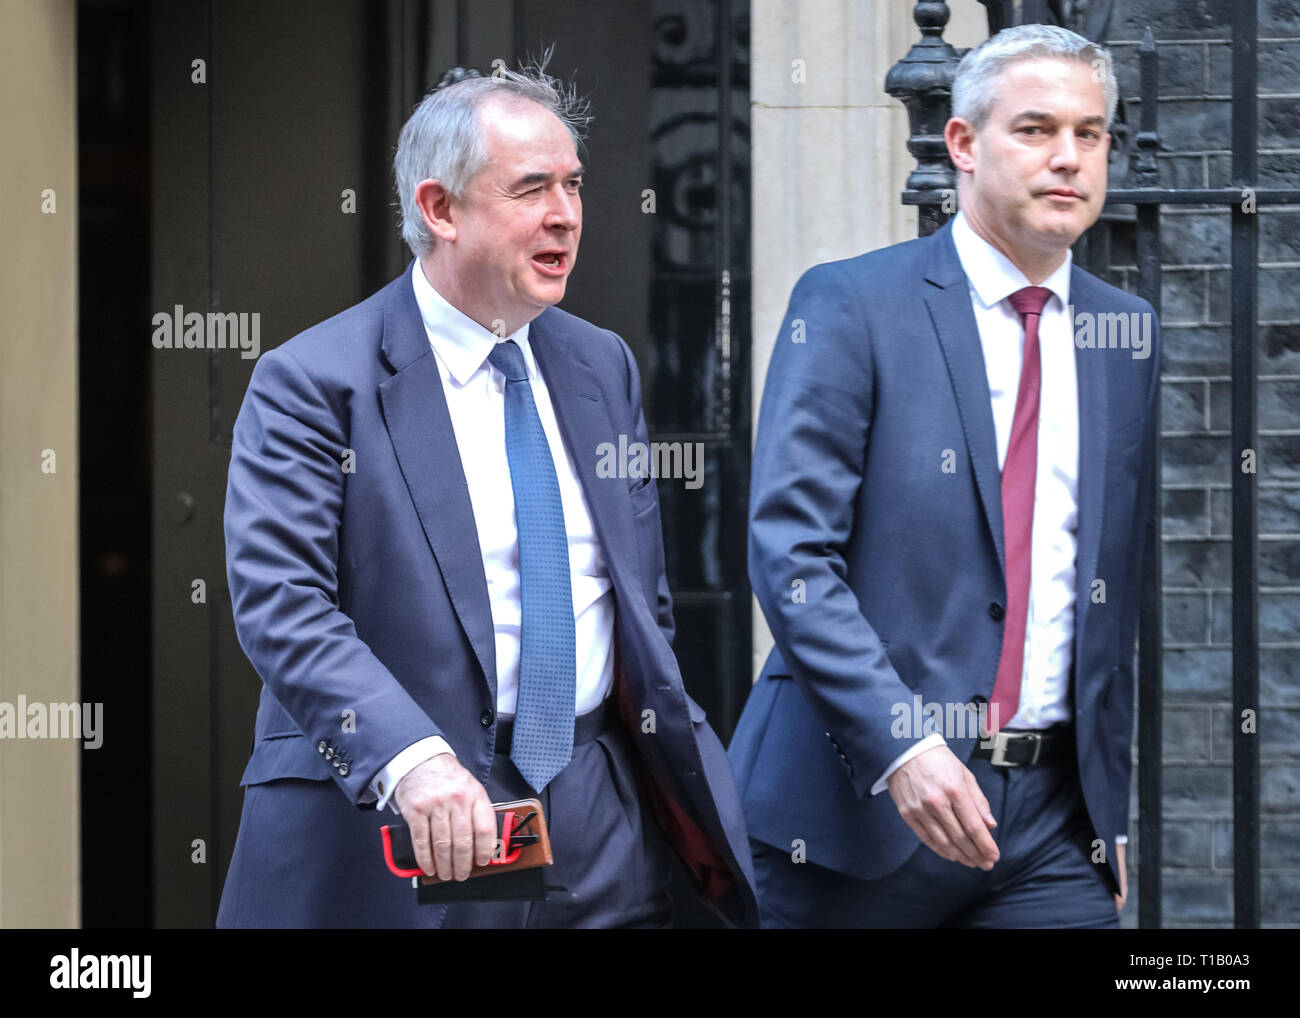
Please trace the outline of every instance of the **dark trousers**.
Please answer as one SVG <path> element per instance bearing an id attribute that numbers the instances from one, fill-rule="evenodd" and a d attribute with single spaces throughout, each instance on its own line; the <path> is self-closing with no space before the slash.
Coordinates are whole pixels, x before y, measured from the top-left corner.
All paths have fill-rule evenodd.
<path id="1" fill-rule="evenodd" d="M 493 802 L 538 797 L 542 801 L 550 832 L 555 863 L 545 869 L 547 885 L 565 887 L 565 891 L 550 891 L 545 901 L 462 903 L 449 905 L 442 929 L 489 928 L 647 928 L 663 928 L 672 925 L 673 910 L 669 892 L 675 854 L 655 820 L 645 794 L 638 785 L 636 751 L 622 725 L 607 715 L 592 739 L 580 742 L 585 719 L 579 718 L 572 760 L 536 797 L 507 756 L 508 739 L 501 741 L 486 788 Z"/>
<path id="2" fill-rule="evenodd" d="M 1016 768 L 994 767 L 988 760 L 974 757 L 967 764 L 987 798 L 997 826 L 991 833 L 1001 854 L 990 872 L 946 860 L 918 841 L 918 850 L 896 870 L 880 879 L 864 881 L 806 862 L 793 862 L 790 849 L 752 842 L 762 927 L 975 928 L 1119 928 L 1108 866 L 1092 862 L 1094 833 L 1084 805 L 1074 760 Z"/>

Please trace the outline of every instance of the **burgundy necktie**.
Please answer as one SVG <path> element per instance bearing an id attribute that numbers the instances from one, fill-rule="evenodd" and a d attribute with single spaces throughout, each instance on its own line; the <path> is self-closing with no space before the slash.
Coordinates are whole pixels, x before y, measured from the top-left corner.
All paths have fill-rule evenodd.
<path id="1" fill-rule="evenodd" d="M 1041 372 L 1038 329 L 1041 312 L 1052 292 L 1046 288 L 1031 286 L 1012 293 L 1008 299 L 1024 322 L 1024 346 L 1017 400 L 1001 481 L 1007 592 L 1004 636 L 992 700 L 994 707 L 989 720 L 990 734 L 1005 725 L 1018 710 L 1023 664 L 1030 578 L 1032 532 L 1036 471 Z"/>

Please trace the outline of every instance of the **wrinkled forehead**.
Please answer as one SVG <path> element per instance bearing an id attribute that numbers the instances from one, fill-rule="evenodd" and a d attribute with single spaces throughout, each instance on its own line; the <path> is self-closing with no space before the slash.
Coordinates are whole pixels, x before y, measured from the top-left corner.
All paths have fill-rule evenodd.
<path id="1" fill-rule="evenodd" d="M 1059 57 L 1027 57 L 1006 63 L 996 78 L 994 100 L 990 110 L 992 117 L 1002 122 L 1028 112 L 1077 121 L 1098 118 L 1105 119 L 1106 106 L 1102 75 L 1085 61 Z"/>

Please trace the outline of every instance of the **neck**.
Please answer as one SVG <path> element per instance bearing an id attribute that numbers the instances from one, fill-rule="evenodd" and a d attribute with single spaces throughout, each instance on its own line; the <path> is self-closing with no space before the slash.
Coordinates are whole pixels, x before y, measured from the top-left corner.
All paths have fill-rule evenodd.
<path id="1" fill-rule="evenodd" d="M 486 310 L 477 306 L 471 295 L 462 287 L 457 284 L 458 274 L 434 255 L 437 247 L 421 257 L 420 266 L 426 279 L 433 288 L 447 303 L 485 329 L 502 337 L 511 335 L 532 319 L 535 315 L 523 318 L 503 317 L 499 310 Z"/>
<path id="2" fill-rule="evenodd" d="M 1062 265 L 1068 252 L 1068 246 L 1060 249 L 1043 249 L 1014 244 L 987 225 L 973 209 L 961 209 L 967 222 L 975 233 L 1006 257 L 1022 272 L 1031 285 L 1038 286 Z"/>

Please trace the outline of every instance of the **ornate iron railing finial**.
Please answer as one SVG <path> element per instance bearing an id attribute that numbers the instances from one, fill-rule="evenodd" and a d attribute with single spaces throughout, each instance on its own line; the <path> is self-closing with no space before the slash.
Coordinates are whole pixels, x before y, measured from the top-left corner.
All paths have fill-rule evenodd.
<path id="1" fill-rule="evenodd" d="M 919 206 L 919 234 L 925 236 L 942 226 L 950 214 L 944 207 L 946 197 L 955 196 L 956 180 L 955 171 L 948 157 L 943 131 L 950 114 L 952 85 L 957 67 L 965 51 L 955 49 L 941 38 L 950 15 L 948 4 L 937 0 L 923 0 L 915 5 L 913 17 L 922 37 L 901 60 L 890 69 L 885 81 L 885 92 L 901 101 L 907 109 L 911 134 L 906 147 L 919 163 L 908 178 L 901 201 Z"/>

